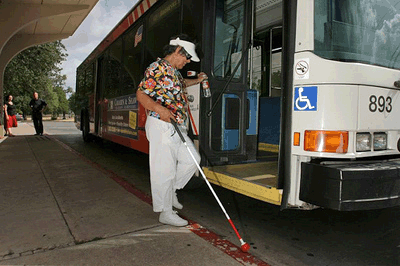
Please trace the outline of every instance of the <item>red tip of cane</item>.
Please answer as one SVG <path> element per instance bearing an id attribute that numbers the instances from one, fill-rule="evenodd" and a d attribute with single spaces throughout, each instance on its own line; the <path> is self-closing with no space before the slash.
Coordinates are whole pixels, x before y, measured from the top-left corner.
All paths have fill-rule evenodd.
<path id="1" fill-rule="evenodd" d="M 241 248 L 242 251 L 247 253 L 249 251 L 250 247 L 251 246 L 247 243 L 246 243 L 242 245 Z"/>

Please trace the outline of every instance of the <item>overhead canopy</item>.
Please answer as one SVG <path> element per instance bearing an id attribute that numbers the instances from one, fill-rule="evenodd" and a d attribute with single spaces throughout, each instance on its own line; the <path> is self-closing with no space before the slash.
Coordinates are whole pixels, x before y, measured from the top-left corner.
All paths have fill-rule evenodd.
<path id="1" fill-rule="evenodd" d="M 67 38 L 72 35 L 94 7 L 98 0 L 0 0 L 0 96 L 0 103 L 3 103 L 3 77 L 5 68 L 8 63 L 13 57 L 26 48 L 36 45 Z M 2 129 L 0 129 L 0 136 L 2 136 Z"/>

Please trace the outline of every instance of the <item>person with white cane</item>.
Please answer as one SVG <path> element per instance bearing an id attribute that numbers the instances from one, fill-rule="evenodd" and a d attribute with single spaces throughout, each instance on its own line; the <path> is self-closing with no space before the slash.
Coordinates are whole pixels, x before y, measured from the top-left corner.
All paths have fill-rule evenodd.
<path id="1" fill-rule="evenodd" d="M 196 79 L 184 79 L 178 70 L 183 68 L 186 64 L 192 61 L 199 62 L 200 60 L 195 50 L 195 44 L 191 42 L 187 35 L 182 34 L 171 39 L 168 45 L 164 47 L 164 58 L 159 58 L 148 67 L 136 93 L 137 99 L 147 111 L 147 118 L 145 127 L 150 146 L 149 156 L 151 189 L 154 212 L 160 212 L 159 222 L 175 226 L 185 226 L 189 223 L 180 217 L 173 211 L 173 207 L 180 209 L 184 208 L 177 199 L 176 190 L 181 189 L 185 186 L 196 171 L 196 165 L 172 124 L 171 119 L 176 122 L 197 162 L 200 163 L 200 156 L 187 134 L 189 120 L 187 111 L 188 105 L 185 94 L 186 87 L 200 83 L 208 77 L 205 73 L 199 73 Z"/>

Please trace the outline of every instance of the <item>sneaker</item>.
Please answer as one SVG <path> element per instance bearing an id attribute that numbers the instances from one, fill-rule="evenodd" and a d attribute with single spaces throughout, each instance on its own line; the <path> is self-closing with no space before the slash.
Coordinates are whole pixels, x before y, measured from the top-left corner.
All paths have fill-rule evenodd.
<path id="1" fill-rule="evenodd" d="M 178 200 L 176 192 L 174 192 L 173 195 L 173 203 L 172 203 L 174 208 L 178 209 L 182 209 L 183 207 L 183 206 Z"/>
<path id="2" fill-rule="evenodd" d="M 184 220 L 171 210 L 171 211 L 162 211 L 159 217 L 159 222 L 170 225 L 177 226 L 177 227 L 184 226 L 188 225 L 188 221 Z"/>

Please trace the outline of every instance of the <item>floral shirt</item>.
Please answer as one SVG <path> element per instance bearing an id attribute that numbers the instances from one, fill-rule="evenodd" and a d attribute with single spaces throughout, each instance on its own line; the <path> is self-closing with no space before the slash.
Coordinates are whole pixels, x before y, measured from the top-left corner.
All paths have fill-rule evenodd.
<path id="1" fill-rule="evenodd" d="M 153 62 L 146 70 L 144 78 L 139 85 L 138 89 L 150 96 L 154 101 L 169 109 L 175 115 L 176 119 L 179 124 L 186 124 L 187 120 L 187 104 L 186 99 L 184 96 L 184 81 L 182 76 L 179 71 L 172 66 L 168 61 L 158 58 L 157 61 Z M 160 115 L 153 111 L 149 111 L 149 115 L 160 119 Z"/>

